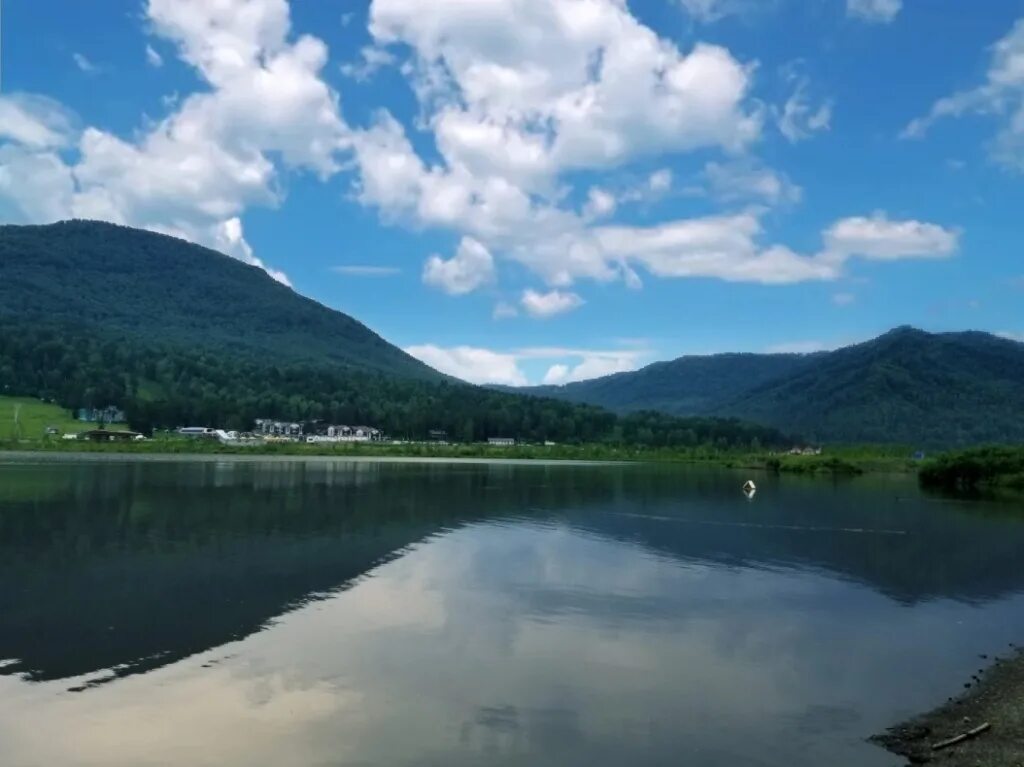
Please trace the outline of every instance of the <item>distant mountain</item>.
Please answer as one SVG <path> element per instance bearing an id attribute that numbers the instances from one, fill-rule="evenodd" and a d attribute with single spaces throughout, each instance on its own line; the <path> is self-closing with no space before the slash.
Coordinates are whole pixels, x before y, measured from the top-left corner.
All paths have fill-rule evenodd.
<path id="1" fill-rule="evenodd" d="M 794 374 L 813 362 L 820 355 L 727 353 L 707 356 L 686 356 L 670 361 L 654 363 L 634 372 L 618 373 L 599 378 L 557 386 L 530 387 L 529 391 L 536 394 L 592 404 L 620 411 L 652 409 L 668 413 L 707 414 L 716 410 L 722 403 L 745 394 L 755 387 Z"/>
<path id="2" fill-rule="evenodd" d="M 200 425 L 249 430 L 257 417 L 374 426 L 393 436 L 423 439 L 432 431 L 444 431 L 451 440 L 468 442 L 503 436 L 521 440 L 664 446 L 727 445 L 773 445 L 787 441 L 778 430 L 724 419 L 674 419 L 652 414 L 621 417 L 593 406 L 495 391 L 445 377 L 394 346 L 351 317 L 307 299 L 271 279 L 264 271 L 213 251 L 168 236 L 97 222 L 75 221 L 43 226 L 0 226 L 0 394 L 50 399 L 66 408 L 120 406 L 135 429 Z"/>
<path id="3" fill-rule="evenodd" d="M 904 326 L 867 342 L 833 351 L 804 355 L 723 354 L 705 357 L 685 357 L 634 371 L 558 387 L 535 387 L 536 393 L 625 411 L 652 408 L 674 415 L 729 416 L 764 424 L 820 441 L 895 442 L 942 446 L 989 442 L 1024 442 L 1024 345 L 981 332 L 933 334 Z"/>
<path id="4" fill-rule="evenodd" d="M 393 345 L 350 316 L 328 308 L 274 281 L 261 269 L 173 237 L 99 222 L 73 221 L 44 226 L 0 226 L 0 314 L 48 322 L 69 321 L 77 325 L 153 341 L 207 348 L 224 348 L 281 361 L 327 363 L 347 368 L 438 380 L 441 375 Z"/>

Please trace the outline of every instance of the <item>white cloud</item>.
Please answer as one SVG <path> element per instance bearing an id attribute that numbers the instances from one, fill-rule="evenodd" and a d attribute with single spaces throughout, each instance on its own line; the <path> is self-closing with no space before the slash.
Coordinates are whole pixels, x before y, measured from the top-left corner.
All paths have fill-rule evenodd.
<path id="1" fill-rule="evenodd" d="M 695 20 L 705 23 L 713 22 L 730 15 L 741 12 L 747 6 L 740 0 L 677 0 L 683 9 Z"/>
<path id="2" fill-rule="evenodd" d="M 1010 32 L 994 44 L 985 83 L 976 88 L 955 93 L 936 101 L 926 116 L 911 121 L 900 135 L 905 138 L 922 138 L 936 121 L 949 117 L 958 117 L 970 113 L 995 116 L 998 120 L 999 129 L 990 147 L 993 158 L 1003 166 L 1024 173 L 1024 18 L 1016 21 Z"/>
<path id="3" fill-rule="evenodd" d="M 679 221 L 652 227 L 609 226 L 594 230 L 596 248 L 606 259 L 635 261 L 651 273 L 661 277 L 712 277 L 729 281 L 743 281 L 779 284 L 809 280 L 832 279 L 838 276 L 838 266 L 818 258 L 801 256 L 781 246 L 761 248 L 757 241 L 761 232 L 760 220 L 753 212 L 726 216 L 717 216 Z"/>
<path id="4" fill-rule="evenodd" d="M 492 314 L 492 318 L 496 320 L 515 318 L 519 315 L 518 309 L 514 305 L 504 301 L 499 301 L 494 307 Z"/>
<path id="5" fill-rule="evenodd" d="M 74 126 L 75 121 L 73 117 L 63 106 L 49 98 L 22 93 L 0 94 L 0 141 L 7 140 L 20 144 L 32 150 L 63 148 L 69 145 L 75 138 Z"/>
<path id="6" fill-rule="evenodd" d="M 394 55 L 382 48 L 374 46 L 365 46 L 360 50 L 360 61 L 343 64 L 340 69 L 344 75 L 360 82 L 368 80 L 381 68 L 395 64 L 397 60 Z"/>
<path id="7" fill-rule="evenodd" d="M 778 127 L 783 136 L 792 143 L 808 139 L 815 133 L 829 130 L 831 126 L 832 110 L 832 101 L 824 101 L 815 107 L 811 102 L 809 93 L 810 87 L 810 79 L 788 66 L 784 76 L 794 87 L 792 94 L 781 108 L 773 107 L 773 113 Z"/>
<path id="8" fill-rule="evenodd" d="M 366 265 L 341 265 L 332 267 L 330 271 L 347 276 L 364 277 L 383 277 L 396 275 L 401 272 L 400 268 L 388 266 Z"/>
<path id="9" fill-rule="evenodd" d="M 544 378 L 544 383 L 553 383 L 564 384 L 601 377 L 617 373 L 635 370 L 637 366 L 635 356 L 630 354 L 612 355 L 591 354 L 585 355 L 582 361 L 575 366 L 555 365 L 550 368 Z"/>
<path id="10" fill-rule="evenodd" d="M 76 66 L 83 72 L 87 74 L 96 74 L 100 69 L 83 54 L 76 52 L 71 55 Z"/>
<path id="11" fill-rule="evenodd" d="M 530 316 L 538 318 L 547 318 L 570 311 L 581 306 L 584 302 L 582 298 L 574 293 L 557 290 L 541 293 L 532 289 L 526 289 L 521 296 L 521 305 Z"/>
<path id="12" fill-rule="evenodd" d="M 856 302 L 856 297 L 853 293 L 845 292 L 840 292 L 832 295 L 831 299 L 833 304 L 843 307 L 851 305 Z"/>
<path id="13" fill-rule="evenodd" d="M 567 365 L 558 363 L 551 366 L 550 367 L 542 380 L 542 384 L 547 385 L 559 385 L 565 383 L 569 375 L 571 368 Z"/>
<path id="14" fill-rule="evenodd" d="M 673 176 L 668 168 L 652 173 L 643 188 L 623 191 L 599 179 L 592 182 L 580 212 L 562 206 L 574 190 L 564 177 L 579 169 L 597 174 L 645 157 L 713 147 L 730 152 L 745 148 L 759 135 L 764 109 L 748 99 L 751 72 L 723 49 L 699 44 L 686 53 L 639 23 L 620 0 L 494 0 L 485 4 L 438 0 L 426 15 L 415 0 L 373 0 L 370 16 L 374 45 L 413 52 L 399 67 L 410 77 L 421 110 L 417 126 L 432 132 L 437 153 L 432 161 L 418 155 L 402 124 L 385 110 L 368 127 L 353 134 L 358 200 L 379 208 L 385 220 L 452 230 L 477 240 L 497 257 L 516 260 L 541 277 L 557 295 L 580 279 L 623 282 L 634 289 L 643 285 L 639 269 L 659 277 L 702 277 L 773 284 L 837 278 L 848 255 L 799 254 L 781 244 L 762 244 L 761 211 L 665 221 L 644 227 L 597 223 L 613 217 L 622 203 L 669 190 Z M 794 202 L 801 192 L 791 181 L 751 159 L 709 163 L 707 173 L 715 199 L 724 202 Z M 794 64 L 782 73 L 793 86 L 793 95 L 775 114 L 781 131 L 793 142 L 830 127 L 831 103 L 811 101 L 809 80 Z"/>
<path id="15" fill-rule="evenodd" d="M 847 0 L 847 13 L 849 17 L 872 23 L 891 23 L 902 9 L 902 0 Z"/>
<path id="16" fill-rule="evenodd" d="M 584 215 L 588 218 L 596 218 L 605 217 L 614 213 L 617 206 L 617 201 L 614 195 L 606 190 L 598 187 L 593 187 L 589 190 L 587 202 L 584 208 Z"/>
<path id="17" fill-rule="evenodd" d="M 214 247 L 250 263 L 263 266 L 244 238 L 240 215 L 249 204 L 275 205 L 279 200 L 278 165 L 309 170 L 325 177 L 339 169 L 337 154 L 347 143 L 347 130 L 339 114 L 337 96 L 318 75 L 328 57 L 325 45 L 309 35 L 289 43 L 289 18 L 286 0 L 150 0 L 145 8 L 153 31 L 174 43 L 182 59 L 194 67 L 210 88 L 184 98 L 173 112 L 129 141 L 91 126 L 81 133 L 76 160 L 66 163 L 54 153 L 40 155 L 39 141 L 27 140 L 10 128 L 0 133 L 14 141 L 6 146 L 8 161 L 47 167 L 54 184 L 62 175 L 73 180 L 71 188 L 58 203 L 44 205 L 34 197 L 42 192 L 42 185 L 0 186 L 0 194 L 33 221 L 72 217 L 103 219 L 164 232 Z M 280 272 L 267 269 L 276 279 L 287 280 Z"/>
<path id="18" fill-rule="evenodd" d="M 404 69 L 412 76 L 426 124 L 432 131 L 444 163 L 430 172 L 453 176 L 477 189 L 499 181 L 527 194 L 551 194 L 558 174 L 574 169 L 612 167 L 639 156 L 714 146 L 736 149 L 751 143 L 760 132 L 760 113 L 745 103 L 750 85 L 750 72 L 721 47 L 699 44 L 686 54 L 637 21 L 620 0 L 499 0 L 471 5 L 459 0 L 436 0 L 427 15 L 418 0 L 375 0 L 371 8 L 371 31 L 378 45 L 407 44 L 415 53 Z"/>
<path id="19" fill-rule="evenodd" d="M 459 244 L 456 254 L 447 261 L 437 255 L 431 256 L 424 265 L 423 276 L 424 283 L 440 289 L 452 295 L 461 295 L 471 292 L 494 280 L 495 272 L 493 257 L 486 247 L 473 238 L 464 237 Z"/>
<path id="20" fill-rule="evenodd" d="M 667 191 L 671 188 L 673 180 L 673 174 L 670 169 L 666 168 L 653 172 L 650 176 L 648 180 L 649 189 L 653 192 L 658 193 L 662 193 Z"/>
<path id="21" fill-rule="evenodd" d="M 530 384 L 522 366 L 525 361 L 553 360 L 540 381 L 546 384 L 562 384 L 636 369 L 651 352 L 646 349 L 632 349 L 620 350 L 553 347 L 533 347 L 502 351 L 470 346 L 442 347 L 432 344 L 405 347 L 405 351 L 438 370 L 471 383 L 522 386 Z"/>
<path id="22" fill-rule="evenodd" d="M 705 165 L 704 172 L 712 196 L 724 202 L 734 202 L 748 200 L 759 200 L 770 204 L 791 203 L 799 202 L 803 191 L 784 175 L 780 174 L 750 158 L 731 161 L 727 163 L 709 162 Z"/>
<path id="23" fill-rule="evenodd" d="M 836 222 L 824 234 L 826 256 L 842 259 L 857 256 L 871 260 L 890 260 L 910 258 L 935 258 L 948 257 L 956 251 L 959 241 L 959 232 L 933 224 L 914 220 L 892 221 L 882 212 L 877 212 L 869 217 L 850 217 Z"/>
<path id="24" fill-rule="evenodd" d="M 520 368 L 515 354 L 494 352 L 486 349 L 463 346 L 448 348 L 428 344 L 424 345 L 405 347 L 404 351 L 439 371 L 471 383 L 480 384 L 499 384 L 517 386 L 527 386 L 527 378 Z"/>
<path id="25" fill-rule="evenodd" d="M 149 66 L 156 68 L 162 67 L 164 62 L 162 57 L 152 46 L 147 44 L 145 50 L 146 61 Z"/>

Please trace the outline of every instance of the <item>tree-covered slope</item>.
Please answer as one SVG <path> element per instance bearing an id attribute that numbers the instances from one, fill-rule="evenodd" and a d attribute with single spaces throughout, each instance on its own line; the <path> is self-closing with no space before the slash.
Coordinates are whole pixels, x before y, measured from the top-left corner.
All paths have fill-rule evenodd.
<path id="1" fill-rule="evenodd" d="M 990 442 L 1024 441 L 1024 344 L 977 332 L 933 334 L 910 328 L 899 328 L 871 341 L 834 351 L 805 355 L 724 354 L 705 357 L 685 357 L 631 372 L 558 387 L 537 387 L 530 392 L 627 411 L 651 408 L 679 416 L 706 415 L 736 417 L 825 441 L 896 442 L 943 446 Z"/>
<path id="2" fill-rule="evenodd" d="M 55 324 L 67 323 L 138 337 L 148 342 L 232 350 L 247 355 L 272 356 L 283 361 L 323 361 L 355 369 L 426 378 L 440 378 L 436 372 L 389 343 L 352 318 L 302 296 L 270 278 L 263 270 L 191 243 L 160 234 L 98 222 L 73 221 L 44 226 L 0 226 L 0 315 Z"/>
<path id="3" fill-rule="evenodd" d="M 825 440 L 920 443 L 930 445 L 958 445 L 985 442 L 1024 442 L 1024 344 L 977 332 L 931 334 L 911 328 L 899 328 L 871 341 L 817 356 L 812 364 L 793 375 L 752 388 L 748 393 L 723 403 L 712 411 L 776 425 Z"/>
<path id="4" fill-rule="evenodd" d="M 445 430 L 452 439 L 471 442 L 499 435 L 528 441 L 591 442 L 679 447 L 705 445 L 744 447 L 785 443 L 779 430 L 720 418 L 680 419 L 641 412 L 624 417 L 588 405 L 500 392 L 448 379 L 395 348 L 352 318 L 297 295 L 256 269 L 221 255 L 163 235 L 92 222 L 71 222 L 42 227 L 0 227 L 0 396 L 32 396 L 70 408 L 114 404 L 124 408 L 134 429 L 202 425 L 247 430 L 258 417 L 377 426 L 393 436 L 422 440 L 430 430 Z"/>
<path id="5" fill-rule="evenodd" d="M 686 356 L 670 361 L 654 363 L 635 372 L 619 373 L 595 379 L 558 386 L 533 387 L 530 391 L 540 395 L 587 403 L 622 411 L 653 409 L 672 414 L 687 415 L 706 414 L 715 410 L 722 402 L 743 395 L 752 388 L 794 373 L 811 363 L 817 355 L 779 354 L 775 355 L 727 353 L 707 356 Z"/>

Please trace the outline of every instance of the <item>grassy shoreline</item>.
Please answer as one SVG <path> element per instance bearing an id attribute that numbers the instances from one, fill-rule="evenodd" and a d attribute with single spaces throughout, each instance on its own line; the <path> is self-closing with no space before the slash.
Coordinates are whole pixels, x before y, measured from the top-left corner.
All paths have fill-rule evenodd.
<path id="1" fill-rule="evenodd" d="M 390 458 L 497 459 L 697 464 L 777 473 L 857 476 L 868 472 L 908 473 L 914 471 L 915 465 L 902 451 L 891 449 L 837 448 L 822 455 L 778 455 L 765 452 L 743 452 L 701 447 L 686 449 L 650 448 L 594 444 L 572 445 L 523 445 L 500 447 L 483 444 L 379 443 L 343 443 L 331 444 L 271 443 L 254 446 L 225 445 L 215 441 L 161 438 L 142 442 L 97 443 L 59 440 L 0 442 L 0 453 L 7 451 L 51 453 L 98 453 L 136 455 L 221 455 L 315 457 L 373 457 Z"/>

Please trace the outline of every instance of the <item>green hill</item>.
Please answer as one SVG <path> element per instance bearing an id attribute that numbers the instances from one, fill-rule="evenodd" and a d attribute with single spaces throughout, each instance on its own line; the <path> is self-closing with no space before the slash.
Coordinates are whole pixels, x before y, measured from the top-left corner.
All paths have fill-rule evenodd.
<path id="1" fill-rule="evenodd" d="M 528 390 L 536 394 L 592 404 L 621 411 L 652 409 L 668 413 L 691 415 L 711 413 L 723 402 L 745 394 L 752 388 L 795 373 L 813 362 L 817 355 L 780 354 L 776 355 L 727 353 L 707 356 L 687 356 L 669 361 L 654 363 L 635 372 L 619 373 L 595 379 L 558 386 L 538 386 Z"/>
<path id="2" fill-rule="evenodd" d="M 47 428 L 54 427 L 61 433 L 77 433 L 96 428 L 96 424 L 84 423 L 75 419 L 69 410 L 54 404 L 41 402 L 33 398 L 0 396 L 0 442 L 19 439 L 38 440 L 44 436 Z M 109 424 L 104 427 L 111 430 L 118 430 L 126 428 L 121 424 Z"/>
<path id="3" fill-rule="evenodd" d="M 780 431 L 727 419 L 676 419 L 650 413 L 622 417 L 592 406 L 500 392 L 455 381 L 418 362 L 352 318 L 299 295 L 252 266 L 171 237 L 103 223 L 76 221 L 44 226 L 0 226 L 0 396 L 24 396 L 54 402 L 67 409 L 114 404 L 124 408 L 134 429 L 203 425 L 246 430 L 257 417 L 377 426 L 394 437 L 425 438 L 430 430 L 442 429 L 455 441 L 479 441 L 496 435 L 532 441 L 591 442 L 661 446 L 748 446 L 785 443 Z"/>
<path id="4" fill-rule="evenodd" d="M 305 297 L 271 279 L 263 270 L 169 236 L 97 222 L 74 221 L 45 226 L 0 226 L 0 314 L 47 323 L 83 325 L 138 338 L 146 343 L 206 346 L 244 355 L 287 361 L 329 363 L 356 370 L 371 370 L 437 380 L 441 375 L 391 344 L 354 319 Z"/>
<path id="5" fill-rule="evenodd" d="M 937 446 L 1024 441 L 1024 345 L 981 332 L 932 334 L 904 326 L 868 342 L 833 351 L 806 355 L 766 355 L 732 354 L 685 358 L 649 366 L 641 370 L 558 387 L 540 387 L 530 390 L 545 395 L 624 411 L 653 408 L 678 416 L 700 415 L 741 418 L 821 441 L 912 443 Z"/>

